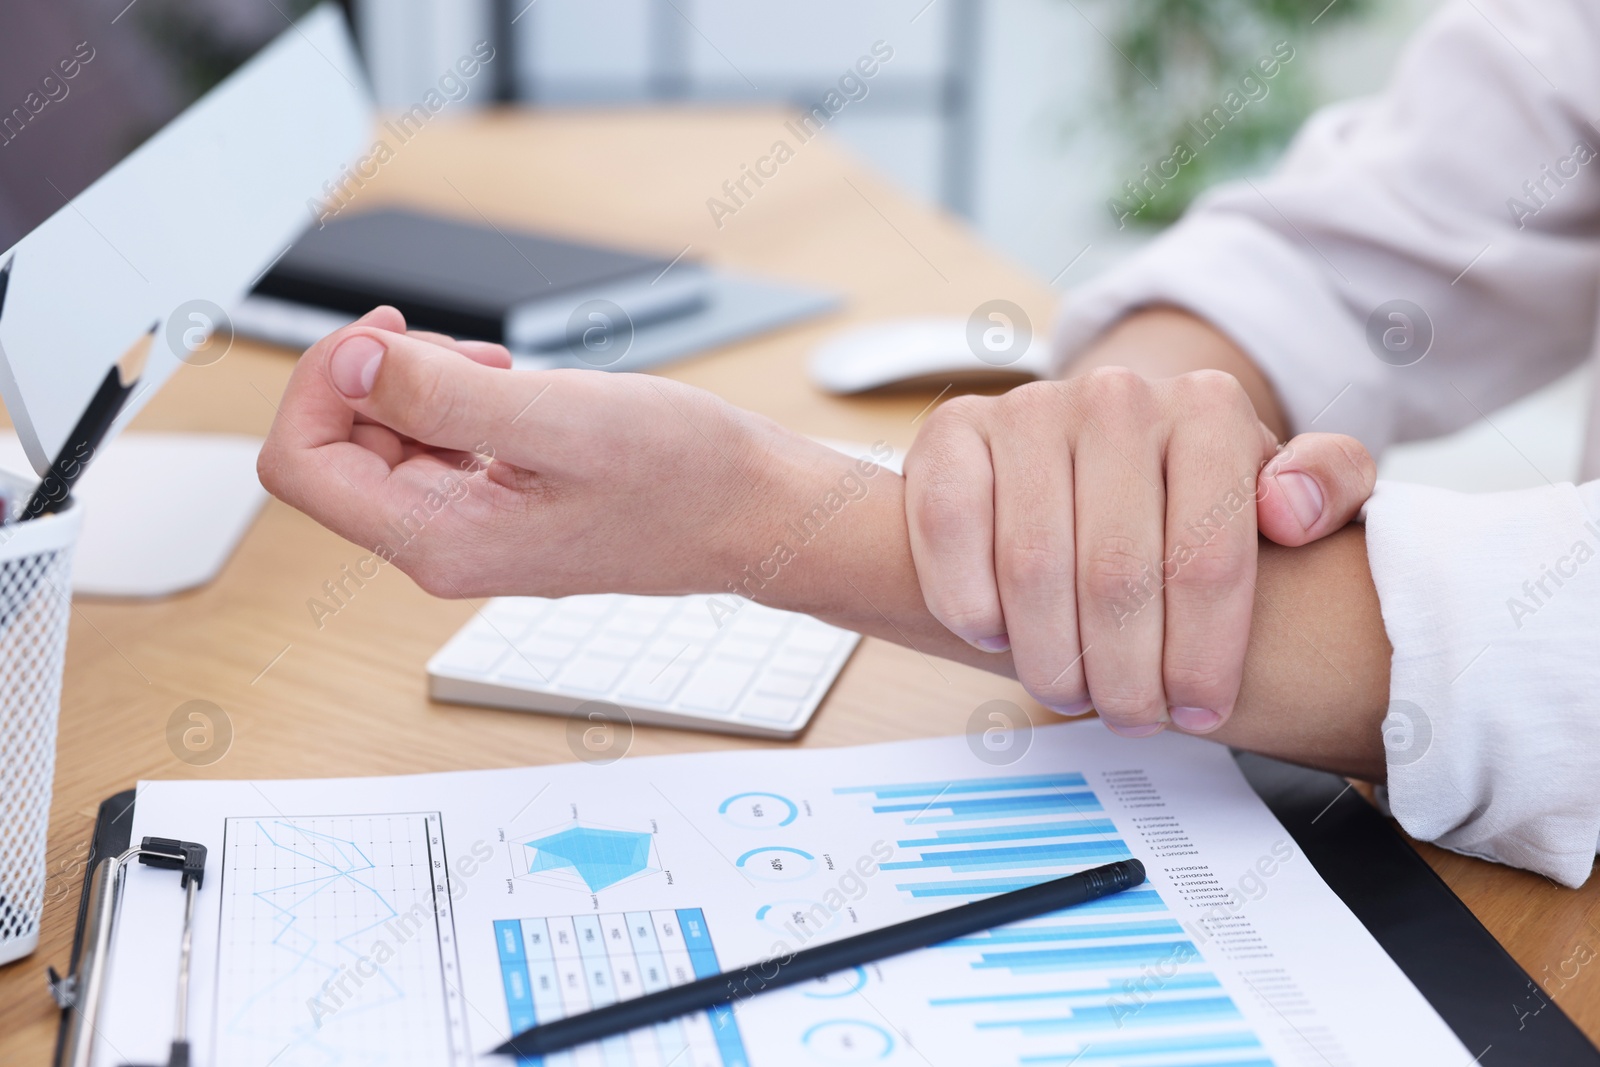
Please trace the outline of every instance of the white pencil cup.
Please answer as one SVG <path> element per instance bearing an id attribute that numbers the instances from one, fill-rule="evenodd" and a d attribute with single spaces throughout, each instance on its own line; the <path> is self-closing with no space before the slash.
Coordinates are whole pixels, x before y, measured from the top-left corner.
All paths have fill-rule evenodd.
<path id="1" fill-rule="evenodd" d="M 51 800 L 62 679 L 69 620 L 72 555 L 81 525 L 82 507 L 74 500 L 59 511 L 31 521 L 0 526 L 0 965 L 28 955 L 37 947 L 46 885 L 46 841 Z M 0 486 L 20 507 L 34 483 L 0 471 Z"/>

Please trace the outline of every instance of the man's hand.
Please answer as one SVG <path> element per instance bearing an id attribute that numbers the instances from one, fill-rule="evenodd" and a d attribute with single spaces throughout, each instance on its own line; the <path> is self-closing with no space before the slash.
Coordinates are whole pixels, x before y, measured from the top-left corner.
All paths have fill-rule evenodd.
<path id="1" fill-rule="evenodd" d="M 1012 651 L 1017 676 L 1041 703 L 1070 716 L 1094 708 L 1115 732 L 1144 737 L 1171 723 L 1187 732 L 1210 733 L 1228 720 L 1238 696 L 1255 595 L 1257 531 L 1285 546 L 1303 545 L 1344 527 L 1371 493 L 1376 473 L 1371 458 L 1353 438 L 1324 434 L 1301 434 L 1280 450 L 1240 383 L 1230 374 L 1210 369 L 1154 381 L 1126 368 L 1100 367 L 1074 379 L 1029 384 L 996 398 L 960 397 L 935 410 L 908 455 L 906 501 L 912 551 L 927 606 L 952 632 L 986 652 Z"/>
<path id="2" fill-rule="evenodd" d="M 437 335 L 408 333 L 398 311 L 383 307 L 309 349 L 296 368 L 257 466 L 268 490 L 350 540 L 378 551 L 435 596 L 560 595 L 587 592 L 680 593 L 706 588 L 709 575 L 732 576 L 755 552 L 747 511 L 761 506 L 759 450 L 750 446 L 766 428 L 710 394 L 665 379 L 591 371 L 519 372 L 501 346 L 458 342 Z"/>
<path id="3" fill-rule="evenodd" d="M 690 387 L 662 379 L 600 372 L 516 372 L 503 348 L 407 332 L 398 312 L 381 309 L 311 348 L 297 366 L 258 464 L 263 483 L 276 495 L 353 541 L 382 553 L 426 589 L 442 596 L 737 592 L 916 649 L 1011 675 L 1011 653 L 988 654 L 961 640 L 929 612 L 912 558 L 904 481 L 889 471 L 863 476 L 858 462 Z M 1387 703 L 1389 651 L 1359 532 L 1352 529 L 1297 552 L 1266 546 L 1257 599 L 1272 607 L 1252 630 L 1239 706 L 1218 740 L 1343 773 L 1382 776 L 1381 720 Z M 1153 415 L 1141 422 L 1116 419 L 1151 455 L 1172 456 L 1178 441 L 1207 441 L 1245 476 L 1253 473 L 1268 444 L 1260 435 L 1226 447 L 1221 429 L 1240 422 L 1195 417 L 1182 435 Z M 1076 471 L 1065 415 L 1045 419 L 1031 447 L 983 453 L 1012 456 L 1057 480 Z M 1023 528 L 1032 537 L 1075 526 L 1035 506 L 1053 524 Z M 819 509 L 831 516 L 814 536 L 795 534 Z M 1128 625 L 1163 616 L 1160 598 L 1136 613 Z M 1087 658 L 1088 691 L 1097 695 L 1097 651 Z M 1047 406 L 1031 390 L 1001 403 Z M 1134 393 L 1128 374 L 1095 380 Z M 1150 495 L 1142 477 L 1122 479 L 1142 488 L 1121 505 Z M 1033 646 L 1051 654 L 1050 633 L 1039 629 Z M 934 458 L 925 440 L 917 448 L 925 473 Z M 1213 377 L 1198 382 L 1208 395 L 1225 392 Z M 1090 411 L 1102 426 L 1114 421 L 1105 406 Z M 1311 525 L 1309 537 L 1335 523 L 1327 517 Z M 1094 431 L 1086 422 L 1072 431 L 1073 442 Z M 1159 462 L 1144 475 L 1164 487 Z M 935 422 L 943 426 L 964 409 L 960 404 Z M 1165 396 L 1178 387 L 1147 382 Z M 1321 477 L 1319 467 L 1285 467 Z M 1148 542 L 1166 546 L 1160 526 Z M 1331 502 L 1336 482 L 1321 482 Z"/>

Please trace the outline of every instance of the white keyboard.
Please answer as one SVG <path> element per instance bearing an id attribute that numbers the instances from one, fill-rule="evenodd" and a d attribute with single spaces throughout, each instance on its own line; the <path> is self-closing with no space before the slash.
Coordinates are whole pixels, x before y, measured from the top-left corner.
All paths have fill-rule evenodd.
<path id="1" fill-rule="evenodd" d="M 513 597 L 493 599 L 428 662 L 431 694 L 435 699 L 569 715 L 590 701 L 604 701 L 622 708 L 634 722 L 766 737 L 791 738 L 801 733 L 858 643 L 861 636 L 802 615 L 722 596 L 715 604 L 738 604 L 737 611 L 713 613 L 710 598 L 587 595 L 555 599 Z"/>

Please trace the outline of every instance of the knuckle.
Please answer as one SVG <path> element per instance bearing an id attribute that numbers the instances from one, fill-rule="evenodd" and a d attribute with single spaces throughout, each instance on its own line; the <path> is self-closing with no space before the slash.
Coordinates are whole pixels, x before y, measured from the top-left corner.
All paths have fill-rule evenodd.
<path id="1" fill-rule="evenodd" d="M 1126 724 L 1140 723 L 1158 718 L 1166 703 L 1163 690 L 1155 680 L 1147 681 L 1123 681 L 1112 684 L 1091 686 L 1094 705 L 1101 716 L 1114 722 Z"/>
<path id="2" fill-rule="evenodd" d="M 468 587 L 469 577 L 451 554 L 430 552 L 425 546 L 419 546 L 418 550 L 413 552 L 410 559 L 405 559 L 403 554 L 395 560 L 423 591 L 434 597 L 442 599 L 461 599 L 473 596 L 475 592 Z"/>
<path id="3" fill-rule="evenodd" d="M 1346 435 L 1334 435 L 1334 443 L 1345 461 L 1355 473 L 1359 484 L 1369 493 L 1375 484 L 1377 471 L 1375 461 L 1367 448 L 1354 438 Z"/>
<path id="4" fill-rule="evenodd" d="M 1202 705 L 1213 706 L 1218 702 L 1211 698 L 1220 694 L 1228 675 L 1223 663 L 1214 655 L 1208 655 L 1197 649 L 1174 655 L 1169 652 L 1168 660 L 1163 669 L 1165 684 L 1167 693 L 1184 695 L 1186 699 L 1199 700 Z"/>
<path id="5" fill-rule="evenodd" d="M 971 394 L 964 394 L 952 398 L 937 407 L 928 415 L 930 427 L 949 428 L 949 424 L 970 425 L 981 422 L 993 405 L 993 399 Z"/>
<path id="6" fill-rule="evenodd" d="M 938 591 L 929 597 L 929 609 L 940 623 L 958 636 L 987 637 L 1000 632 L 1004 624 L 998 605 L 986 598 L 967 591 Z"/>
<path id="7" fill-rule="evenodd" d="M 1118 535 L 1108 535 L 1100 539 L 1087 554 L 1083 564 L 1081 583 L 1084 594 L 1092 600 L 1107 602 L 1121 600 L 1137 589 L 1151 577 L 1149 560 L 1133 539 Z"/>
<path id="8" fill-rule="evenodd" d="M 1008 576 L 1014 584 L 1021 586 L 1053 586 L 1071 582 L 1074 576 L 1073 561 L 1067 549 L 1062 532 L 1046 524 L 1034 522 L 1019 525 L 1010 535 L 1001 555 Z"/>
<path id="9" fill-rule="evenodd" d="M 908 457 L 908 468 L 913 456 L 919 456 L 924 462 L 949 453 L 954 441 L 985 424 L 995 402 L 989 398 L 971 395 L 962 395 L 947 400 L 930 411 Z"/>
<path id="10" fill-rule="evenodd" d="M 961 545 L 973 529 L 975 517 L 968 503 L 950 485 L 937 485 L 925 488 L 917 497 L 911 509 L 911 518 L 920 536 L 936 554 Z"/>
<path id="11" fill-rule="evenodd" d="M 1166 584 L 1181 592 L 1211 597 L 1225 595 L 1239 588 L 1249 578 L 1256 551 L 1256 542 L 1242 537 L 1218 537 L 1175 560 L 1163 576 Z"/>
<path id="12" fill-rule="evenodd" d="M 1086 695 L 1081 678 L 1076 673 L 1070 671 L 1063 675 L 1058 671 L 1054 673 L 1044 669 L 1028 671 L 1019 671 L 1018 679 L 1030 696 L 1046 706 L 1060 707 L 1076 703 L 1084 699 Z"/>
<path id="13" fill-rule="evenodd" d="M 999 399 L 1008 419 L 1051 414 L 1055 413 L 1060 403 L 1060 384 L 1052 381 L 1037 381 L 1012 388 Z"/>
<path id="14" fill-rule="evenodd" d="M 256 462 L 256 473 L 261 484 L 272 496 L 281 498 L 281 492 L 283 488 L 282 462 L 274 442 L 269 438 L 258 454 Z"/>
<path id="15" fill-rule="evenodd" d="M 1145 409 L 1150 403 L 1152 390 L 1150 381 L 1131 368 L 1117 366 L 1098 367 L 1076 381 L 1096 405 L 1106 405 L 1122 411 Z"/>
<path id="16" fill-rule="evenodd" d="M 1242 386 L 1234 376 L 1223 371 L 1214 369 L 1205 369 L 1186 373 L 1175 379 L 1175 388 L 1186 408 L 1198 407 L 1204 411 L 1234 413 L 1249 407 L 1253 416 L 1253 408 Z"/>

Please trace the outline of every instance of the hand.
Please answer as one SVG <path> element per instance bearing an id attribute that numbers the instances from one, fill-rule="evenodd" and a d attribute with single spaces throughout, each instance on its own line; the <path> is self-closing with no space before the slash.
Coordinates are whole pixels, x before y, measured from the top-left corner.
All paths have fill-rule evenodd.
<path id="1" fill-rule="evenodd" d="M 1255 592 L 1257 531 L 1285 546 L 1303 545 L 1345 526 L 1372 492 L 1375 465 L 1358 441 L 1338 435 L 1305 433 L 1279 451 L 1238 381 L 1218 370 L 1153 381 L 1125 368 L 1099 368 L 1075 379 L 1028 384 L 996 398 L 959 397 L 933 412 L 906 459 L 907 515 L 913 558 L 928 607 L 953 633 L 986 652 L 1012 651 L 1017 676 L 1038 700 L 1064 715 L 1096 710 L 1111 729 L 1127 736 L 1147 736 L 1170 723 L 1187 732 L 1208 733 L 1227 720 L 1238 696 Z"/>
<path id="2" fill-rule="evenodd" d="M 758 506 L 759 449 L 751 446 L 766 427 L 709 394 L 665 379 L 594 371 L 514 372 L 505 348 L 407 332 L 399 312 L 382 307 L 310 349 L 296 367 L 257 466 L 266 489 L 350 540 L 373 549 L 436 596 L 561 595 L 588 592 L 680 593 L 722 586 L 706 578 L 736 573 L 752 550 L 735 536 L 745 510 Z"/>

